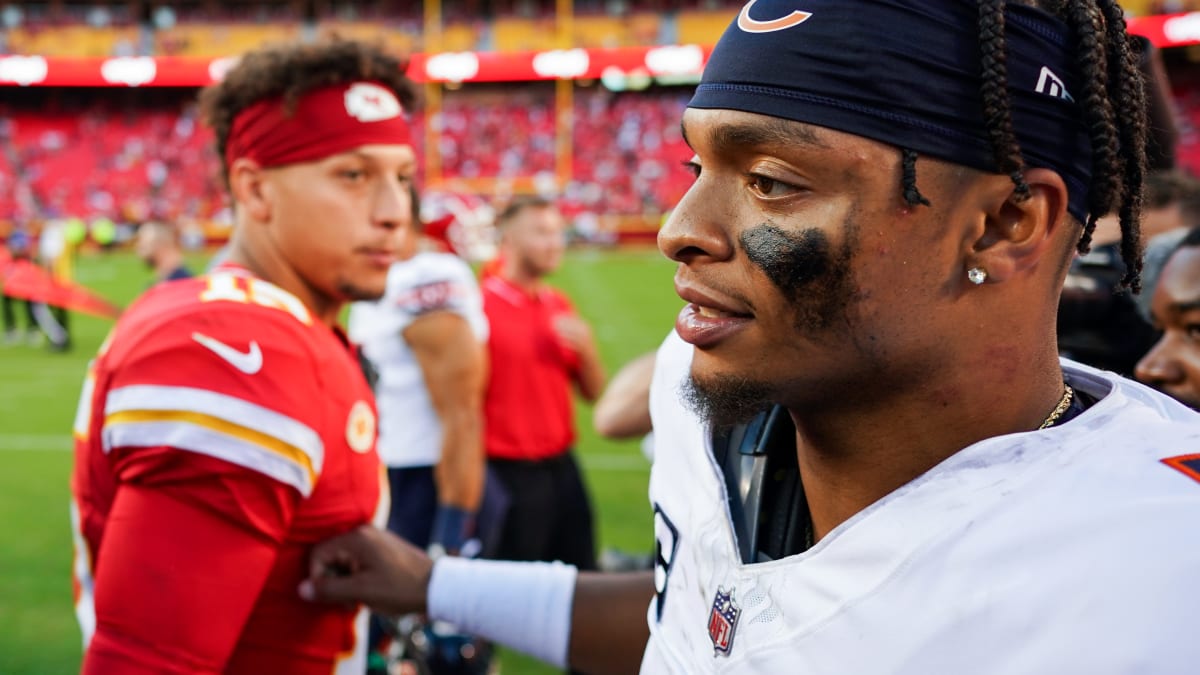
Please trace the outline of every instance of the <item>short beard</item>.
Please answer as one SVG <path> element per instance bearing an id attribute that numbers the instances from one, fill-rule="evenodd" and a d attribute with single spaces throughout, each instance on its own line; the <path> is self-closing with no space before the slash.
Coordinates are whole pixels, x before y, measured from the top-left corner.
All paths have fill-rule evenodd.
<path id="1" fill-rule="evenodd" d="M 376 301 L 383 297 L 386 288 L 374 289 L 367 289 L 357 286 L 350 282 L 343 280 L 338 283 L 337 288 L 342 297 L 351 302 L 358 301 Z"/>
<path id="2" fill-rule="evenodd" d="M 683 403 L 715 430 L 725 429 L 748 422 L 760 413 L 769 410 L 773 404 L 768 386 L 760 382 L 734 377 L 718 377 L 710 381 L 701 381 L 690 375 L 681 385 L 680 396 Z"/>

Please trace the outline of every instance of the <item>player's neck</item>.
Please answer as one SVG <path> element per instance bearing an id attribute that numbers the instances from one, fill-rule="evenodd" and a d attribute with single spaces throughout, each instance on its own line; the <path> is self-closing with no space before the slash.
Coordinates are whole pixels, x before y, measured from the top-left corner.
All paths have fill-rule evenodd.
<path id="1" fill-rule="evenodd" d="M 155 274 L 160 279 L 164 279 L 182 264 L 182 257 L 178 251 L 170 250 L 172 251 L 166 251 L 157 259 L 155 267 Z"/>
<path id="2" fill-rule="evenodd" d="M 843 522 L 965 448 L 984 439 L 1037 429 L 1063 396 L 1063 382 L 1056 355 L 1052 349 L 1047 354 L 1025 354 L 1027 365 L 1001 364 L 997 358 L 974 369 L 962 361 L 947 376 L 902 390 L 874 395 L 857 405 L 791 411 L 797 430 L 798 463 L 818 539 Z"/>
<path id="3" fill-rule="evenodd" d="M 544 277 L 535 273 L 526 266 L 521 264 L 515 257 L 511 255 L 505 258 L 505 262 L 500 271 L 500 276 L 508 283 L 532 295 L 540 291 L 544 284 Z"/>
<path id="4" fill-rule="evenodd" d="M 337 301 L 320 293 L 303 279 L 296 270 L 277 257 L 257 255 L 247 247 L 235 242 L 228 258 L 229 263 L 243 267 L 256 277 L 275 285 L 298 298 L 319 322 L 331 327 L 338 325 L 338 317 L 343 305 L 342 301 Z"/>

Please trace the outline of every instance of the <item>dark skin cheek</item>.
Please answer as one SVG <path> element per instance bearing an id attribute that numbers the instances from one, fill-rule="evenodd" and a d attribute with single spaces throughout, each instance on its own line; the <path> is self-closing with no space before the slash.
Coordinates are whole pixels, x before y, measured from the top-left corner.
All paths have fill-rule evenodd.
<path id="1" fill-rule="evenodd" d="M 857 226 L 848 221 L 843 229 L 846 236 L 843 245 L 835 250 L 824 231 L 817 228 L 808 228 L 797 231 L 787 231 L 769 222 L 748 229 L 739 236 L 739 242 L 747 257 L 781 291 L 795 313 L 795 328 L 804 334 L 828 329 L 837 322 L 844 322 L 847 310 L 856 298 L 855 286 L 850 276 L 850 264 L 857 239 Z"/>
<path id="2" fill-rule="evenodd" d="M 796 233 L 786 232 L 771 223 L 766 222 L 746 231 L 738 238 L 749 260 L 763 271 L 766 276 L 789 298 L 795 298 L 803 287 L 827 274 L 832 266 L 829 241 L 824 232 L 814 228 L 806 229 Z"/>

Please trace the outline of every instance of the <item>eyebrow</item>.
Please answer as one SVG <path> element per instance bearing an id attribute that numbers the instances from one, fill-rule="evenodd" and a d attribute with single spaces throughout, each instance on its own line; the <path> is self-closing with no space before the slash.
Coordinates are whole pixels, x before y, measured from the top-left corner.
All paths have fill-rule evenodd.
<path id="1" fill-rule="evenodd" d="M 812 148 L 825 149 L 829 147 L 812 128 L 795 122 L 773 118 L 768 118 L 761 122 L 753 123 L 730 123 L 714 125 L 707 133 L 714 150 L 719 153 L 735 152 L 749 148 L 802 146 Z M 691 147 L 685 123 L 681 122 L 681 131 L 684 140 Z"/>
<path id="2" fill-rule="evenodd" d="M 352 149 L 341 155 L 347 158 L 352 158 L 369 163 L 373 166 L 377 166 L 388 163 L 390 161 L 388 157 L 374 154 L 357 149 Z M 400 163 L 402 168 L 411 167 L 415 167 L 417 163 L 415 159 L 406 158 Z"/>
<path id="3" fill-rule="evenodd" d="M 1195 310 L 1200 309 L 1200 298 L 1189 301 L 1173 303 L 1169 306 L 1172 313 L 1179 314 Z"/>

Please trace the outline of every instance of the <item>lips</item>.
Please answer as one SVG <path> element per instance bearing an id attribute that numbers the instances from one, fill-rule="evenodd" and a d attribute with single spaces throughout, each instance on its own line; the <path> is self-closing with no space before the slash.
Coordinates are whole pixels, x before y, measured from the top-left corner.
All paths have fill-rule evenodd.
<path id="1" fill-rule="evenodd" d="M 736 303 L 723 298 L 711 291 L 687 284 L 676 278 L 676 293 L 689 303 L 680 312 L 676 321 L 676 331 L 683 340 L 701 349 L 711 348 L 732 337 L 749 326 L 755 317 Z"/>
<path id="2" fill-rule="evenodd" d="M 398 255 L 396 251 L 391 249 L 379 249 L 367 248 L 360 251 L 373 265 L 380 267 L 389 267 L 398 260 Z"/>

